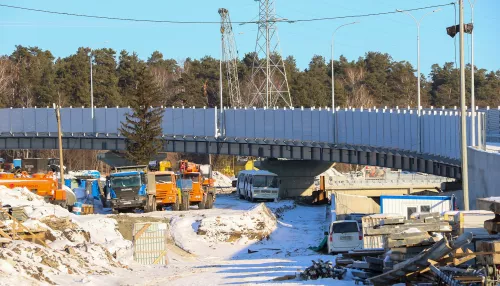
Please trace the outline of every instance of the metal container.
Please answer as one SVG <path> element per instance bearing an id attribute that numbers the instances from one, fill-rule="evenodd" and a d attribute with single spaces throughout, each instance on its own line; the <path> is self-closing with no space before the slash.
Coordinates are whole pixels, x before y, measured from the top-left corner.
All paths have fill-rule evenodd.
<path id="1" fill-rule="evenodd" d="M 144 265 L 157 264 L 163 265 L 167 264 L 167 259 L 166 255 L 167 249 L 167 224 L 164 223 L 143 222 L 145 223 L 135 223 L 133 231 L 134 255 L 134 261 Z"/>
<path id="2" fill-rule="evenodd" d="M 82 206 L 84 205 L 80 202 L 75 202 L 73 206 L 72 212 L 77 215 L 81 215 L 82 211 Z"/>

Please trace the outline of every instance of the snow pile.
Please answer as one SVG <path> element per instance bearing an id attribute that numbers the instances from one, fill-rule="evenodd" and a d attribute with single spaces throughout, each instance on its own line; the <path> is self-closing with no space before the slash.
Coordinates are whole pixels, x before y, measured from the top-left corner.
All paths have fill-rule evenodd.
<path id="1" fill-rule="evenodd" d="M 215 181 L 214 186 L 217 187 L 224 188 L 228 188 L 232 187 L 232 179 L 225 175 L 217 171 L 213 171 L 212 174 L 212 178 L 216 180 Z"/>
<path id="2" fill-rule="evenodd" d="M 30 218 L 34 218 L 39 219 L 50 215 L 54 215 L 60 217 L 67 217 L 70 215 L 69 211 L 57 205 L 51 204 L 45 201 L 43 197 L 37 195 L 31 192 L 25 188 L 19 188 L 9 189 L 4 186 L 0 186 L 0 201 L 1 205 L 9 205 L 12 207 L 24 207 L 25 212 Z"/>
<path id="3" fill-rule="evenodd" d="M 240 214 L 233 214 L 221 215 L 214 217 L 210 217 L 202 219 L 198 228 L 197 234 L 204 237 L 205 240 L 211 242 L 233 242 L 241 239 L 250 240 L 262 240 L 269 237 L 269 235 L 277 228 L 277 222 L 276 218 L 270 210 L 262 203 L 261 203 L 250 210 Z"/>
<path id="4" fill-rule="evenodd" d="M 40 283 L 55 284 L 56 275 L 67 275 L 108 274 L 113 272 L 117 268 L 126 267 L 121 263 L 128 263 L 132 258 L 132 242 L 125 240 L 117 230 L 116 220 L 93 215 L 81 216 L 74 215 L 62 207 L 46 203 L 43 198 L 23 188 L 8 189 L 0 186 L 0 201 L 2 205 L 9 205 L 13 207 L 24 207 L 25 211 L 29 218 L 23 225 L 33 231 L 45 230 L 45 242 L 48 247 L 42 246 L 43 242 L 37 241 L 38 244 L 19 240 L 14 240 L 4 248 L 0 248 L 0 277 L 14 275 L 28 284 L 35 284 Z M 12 223 L 4 220 L 3 224 L 7 227 Z"/>
<path id="5" fill-rule="evenodd" d="M 100 245 L 92 244 L 82 244 L 72 247 L 66 247 L 64 251 L 58 251 L 25 241 L 13 241 L 4 248 L 0 249 L 0 265 L 5 265 L 0 272 L 4 272 L 14 275 L 16 273 L 27 279 L 31 278 L 35 280 L 49 284 L 56 284 L 53 280 L 54 276 L 71 274 L 82 275 L 96 274 L 99 275 L 112 273 L 115 267 L 124 267 L 120 263 L 116 261 L 108 251 Z"/>

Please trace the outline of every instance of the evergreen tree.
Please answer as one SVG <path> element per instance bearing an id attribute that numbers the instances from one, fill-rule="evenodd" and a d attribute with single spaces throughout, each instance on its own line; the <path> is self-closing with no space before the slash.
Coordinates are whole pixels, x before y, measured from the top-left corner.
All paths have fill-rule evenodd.
<path id="1" fill-rule="evenodd" d="M 143 67 L 138 73 L 137 78 L 137 89 L 134 94 L 133 98 L 130 102 L 133 113 L 126 116 L 126 122 L 122 124 L 120 131 L 126 139 L 127 143 L 127 148 L 126 152 L 128 159 L 139 164 L 145 164 L 162 149 L 162 142 L 160 138 L 162 134 L 162 129 L 161 124 L 163 116 L 163 109 L 157 105 L 161 100 L 161 94 L 157 86 L 154 82 L 152 75 L 147 67 Z"/>
<path id="2" fill-rule="evenodd" d="M 58 91 L 65 96 L 67 100 L 66 104 L 62 103 L 63 105 L 82 106 L 90 107 L 90 66 L 89 49 L 80 47 L 77 52 L 77 53 L 56 61 L 56 83 L 58 87 Z"/>
<path id="3" fill-rule="evenodd" d="M 118 90 L 118 78 L 116 70 L 117 66 L 115 56 L 116 52 L 112 49 L 107 49 L 105 48 L 92 51 L 94 57 L 93 74 L 94 96 L 94 103 L 96 107 L 113 106 L 118 106 L 122 104 L 121 96 Z"/>
<path id="4" fill-rule="evenodd" d="M 117 69 L 118 81 L 118 89 L 122 99 L 122 104 L 129 106 L 134 99 L 134 95 L 137 89 L 139 70 L 144 67 L 144 63 L 140 60 L 135 52 L 131 56 L 126 50 L 121 50 L 119 58 L 119 64 Z"/>

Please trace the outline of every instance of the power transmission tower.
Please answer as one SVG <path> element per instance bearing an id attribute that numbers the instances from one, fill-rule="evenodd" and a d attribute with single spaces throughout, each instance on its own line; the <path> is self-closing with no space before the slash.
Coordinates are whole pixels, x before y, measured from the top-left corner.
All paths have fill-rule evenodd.
<path id="1" fill-rule="evenodd" d="M 276 106 L 280 103 L 286 106 L 292 107 L 292 103 L 286 73 L 284 62 L 281 55 L 279 40 L 276 23 L 285 19 L 277 19 L 275 11 L 275 0 L 255 0 L 259 2 L 259 20 L 258 24 L 259 28 L 256 41 L 255 56 L 253 62 L 252 75 L 251 79 L 254 88 L 250 105 L 258 105 L 268 107 L 272 107 Z"/>
<path id="2" fill-rule="evenodd" d="M 238 107 L 244 106 L 241 98 L 239 85 L 237 63 L 238 65 L 238 55 L 235 43 L 235 41 L 229 14 L 228 10 L 224 8 L 220 8 L 218 11 L 221 17 L 221 24 L 222 46 L 222 61 L 225 62 L 226 67 L 227 77 L 229 92 L 229 97 L 231 106 Z"/>

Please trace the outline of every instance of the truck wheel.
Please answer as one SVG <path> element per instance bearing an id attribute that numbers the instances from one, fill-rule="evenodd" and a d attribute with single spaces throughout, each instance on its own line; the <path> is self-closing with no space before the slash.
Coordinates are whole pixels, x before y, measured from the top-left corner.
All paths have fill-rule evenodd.
<path id="1" fill-rule="evenodd" d="M 189 200 L 189 193 L 183 193 L 182 196 L 182 200 L 180 208 L 181 211 L 185 211 L 189 210 L 189 205 L 190 207 Z"/>
<path id="2" fill-rule="evenodd" d="M 204 206 L 208 209 L 212 209 L 214 201 L 215 200 L 214 195 L 213 193 L 209 193 L 207 196 L 206 202 L 206 206 Z"/>
<path id="3" fill-rule="evenodd" d="M 207 205 L 207 194 L 204 194 L 203 197 L 202 202 L 201 200 L 198 204 L 198 208 L 201 209 L 205 209 Z"/>
<path id="4" fill-rule="evenodd" d="M 157 206 L 156 201 L 156 197 L 153 195 L 148 195 L 145 208 L 144 209 L 145 212 L 151 212 L 155 211 Z"/>
<path id="5" fill-rule="evenodd" d="M 180 202 L 178 197 L 177 197 L 175 202 L 172 206 L 172 210 L 175 211 L 179 211 L 180 207 Z"/>

